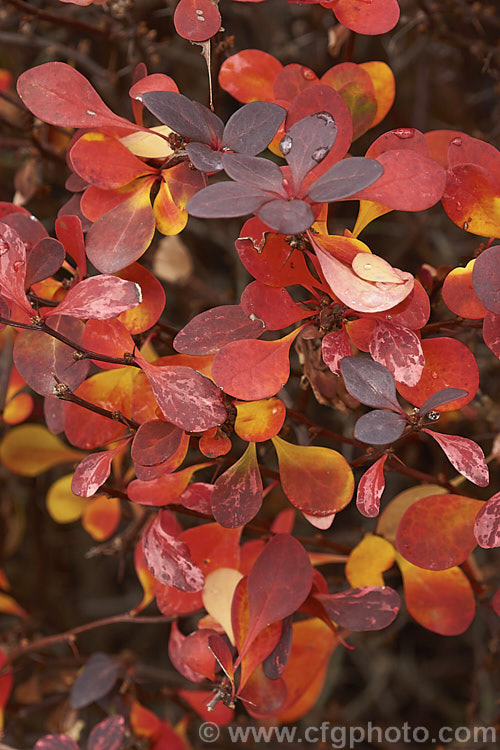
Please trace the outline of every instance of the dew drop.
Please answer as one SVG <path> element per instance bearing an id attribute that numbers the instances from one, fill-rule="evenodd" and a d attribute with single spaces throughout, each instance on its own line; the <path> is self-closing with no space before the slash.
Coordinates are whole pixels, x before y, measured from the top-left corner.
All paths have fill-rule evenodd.
<path id="1" fill-rule="evenodd" d="M 438 379 L 438 375 L 435 371 L 431 371 L 431 375 L 432 379 Z"/>
<path id="2" fill-rule="evenodd" d="M 13 264 L 13 268 L 14 272 L 18 272 L 20 269 L 20 268 L 24 266 L 24 262 L 22 261 L 15 261 Z"/>
<path id="3" fill-rule="evenodd" d="M 466 221 L 465 221 L 462 226 L 462 228 L 466 231 L 467 231 L 469 227 L 469 223 Z"/>
<path id="4" fill-rule="evenodd" d="M 457 211 L 461 211 L 463 207 L 463 204 L 459 201 L 457 201 L 455 207 Z"/>
<path id="5" fill-rule="evenodd" d="M 280 142 L 279 146 L 280 150 L 284 156 L 285 156 L 290 153 L 293 143 L 291 136 L 287 135 L 286 134 Z"/>
<path id="6" fill-rule="evenodd" d="M 143 99 L 142 95 L 137 95 L 135 98 L 136 101 L 141 102 L 143 101 Z"/>
<path id="7" fill-rule="evenodd" d="M 306 80 L 314 80 L 316 77 L 315 73 L 311 70 L 307 68 L 303 68 L 302 72 L 303 76 Z"/>
<path id="8" fill-rule="evenodd" d="M 462 146 L 463 142 L 462 138 L 458 137 L 455 137 L 451 142 L 451 144 L 458 147 Z"/>
<path id="9" fill-rule="evenodd" d="M 364 265 L 364 269 L 368 270 L 368 269 L 372 268 L 372 264 L 370 263 L 365 263 Z"/>
<path id="10" fill-rule="evenodd" d="M 329 113 L 325 111 L 321 112 L 316 114 L 317 115 L 315 116 L 324 121 L 326 125 L 331 125 L 335 124 L 335 120 L 333 116 Z"/>
<path id="11" fill-rule="evenodd" d="M 387 320 L 392 320 L 392 315 L 390 314 L 389 313 L 386 317 Z"/>
<path id="12" fill-rule="evenodd" d="M 251 321 L 259 321 L 264 329 L 266 327 L 265 322 L 264 320 L 260 318 L 254 313 L 250 313 L 248 316 Z"/>
<path id="13" fill-rule="evenodd" d="M 29 218 L 31 220 L 36 222 L 37 220 L 37 219 L 34 215 L 30 215 Z"/>
<path id="14" fill-rule="evenodd" d="M 434 411 L 430 411 L 427 415 L 427 418 L 433 421 L 437 421 L 438 420 L 440 416 L 438 412 Z"/>
<path id="15" fill-rule="evenodd" d="M 90 116 L 96 116 L 96 112 L 95 112 L 91 110 L 86 110 L 86 114 Z"/>
<path id="16" fill-rule="evenodd" d="M 416 132 L 415 129 L 411 128 L 400 128 L 393 131 L 393 132 L 396 137 L 400 139 L 409 139 L 414 137 Z"/>
<path id="17" fill-rule="evenodd" d="M 312 159 L 318 163 L 322 161 L 328 153 L 329 151 L 330 150 L 326 147 L 318 147 L 312 154 Z"/>

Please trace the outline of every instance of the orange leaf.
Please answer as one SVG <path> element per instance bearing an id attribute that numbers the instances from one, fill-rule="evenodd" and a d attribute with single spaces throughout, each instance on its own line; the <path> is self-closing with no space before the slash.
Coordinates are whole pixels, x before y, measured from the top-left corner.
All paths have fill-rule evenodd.
<path id="1" fill-rule="evenodd" d="M 452 270 L 445 279 L 443 284 L 442 291 L 443 300 L 450 310 L 461 317 L 475 319 L 483 318 L 486 314 L 487 310 L 477 296 L 474 289 L 472 281 L 472 272 L 475 264 L 475 260 L 471 260 L 465 268 L 459 267 Z"/>
<path id="2" fill-rule="evenodd" d="M 87 500 L 82 515 L 82 526 L 95 540 L 100 542 L 109 538 L 114 532 L 118 526 L 121 516 L 121 508 L 119 499 L 103 495 L 99 495 L 91 499 Z"/>
<path id="3" fill-rule="evenodd" d="M 283 402 L 278 398 L 271 398 L 257 401 L 235 403 L 237 414 L 234 427 L 236 434 L 243 440 L 250 442 L 258 442 L 270 439 L 278 434 L 281 429 L 286 416 L 286 408 Z"/>
<path id="4" fill-rule="evenodd" d="M 342 455 L 331 449 L 313 446 L 296 446 L 276 437 L 272 441 L 278 455 L 281 483 L 285 493 L 292 504 L 304 513 L 316 516 L 328 516 L 341 510 L 348 504 L 352 497 L 354 489 L 354 478 L 348 463 Z"/>

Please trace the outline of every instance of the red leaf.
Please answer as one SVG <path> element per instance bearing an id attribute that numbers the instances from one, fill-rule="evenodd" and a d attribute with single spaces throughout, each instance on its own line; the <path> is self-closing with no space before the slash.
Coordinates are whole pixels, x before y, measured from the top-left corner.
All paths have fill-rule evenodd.
<path id="1" fill-rule="evenodd" d="M 340 23 L 349 29 L 361 34 L 374 35 L 386 33 L 396 26 L 399 19 L 400 12 L 397 0 L 372 0 L 368 3 L 364 0 L 331 0 L 321 3 L 324 7 L 331 7 Z"/>
<path id="2" fill-rule="evenodd" d="M 415 386 L 420 379 L 425 364 L 425 360 L 420 340 L 414 332 L 404 327 L 378 321 L 371 335 L 369 343 L 370 353 L 373 359 L 386 367 L 393 375 L 396 380 L 409 386 Z"/>
<path id="3" fill-rule="evenodd" d="M 357 193 L 353 198 L 377 202 L 391 209 L 409 211 L 421 211 L 429 208 L 440 200 L 444 192 L 446 181 L 445 171 L 438 163 L 429 157 L 416 151 L 408 150 L 390 150 L 377 156 L 377 161 L 384 167 L 384 173 L 374 184 Z"/>
<path id="4" fill-rule="evenodd" d="M 130 439 L 111 450 L 95 453 L 84 458 L 78 465 L 74 473 L 71 485 L 71 489 L 74 494 L 83 497 L 91 497 L 102 486 L 109 476 L 111 469 L 111 464 L 113 459 L 128 443 Z"/>
<path id="5" fill-rule="evenodd" d="M 135 480 L 129 483 L 127 490 L 128 497 L 134 502 L 150 506 L 162 507 L 170 503 L 176 502 L 187 487 L 194 473 L 212 464 L 203 463 L 190 466 L 178 472 L 157 475 L 153 472 L 148 472 L 147 469 L 156 467 L 149 467 L 143 472 L 140 464 L 136 465 L 136 469 L 141 478 Z M 162 464 L 158 467 L 163 470 Z"/>
<path id="6" fill-rule="evenodd" d="M 72 168 L 85 182 L 105 190 L 111 190 L 122 187 L 138 177 L 148 174 L 156 174 L 156 170 L 135 156 L 116 138 L 103 133 L 93 132 L 82 135 L 71 148 L 70 156 Z"/>
<path id="7" fill-rule="evenodd" d="M 187 637 L 182 634 L 179 629 L 176 621 L 174 620 L 171 625 L 168 643 L 168 655 L 172 664 L 177 671 L 189 680 L 193 682 L 200 682 L 205 679 L 204 675 L 196 671 L 190 666 L 185 661 L 183 653 L 183 646 Z"/>
<path id="8" fill-rule="evenodd" d="M 385 488 L 385 479 L 383 470 L 387 455 L 385 455 L 380 458 L 364 473 L 359 482 L 357 492 L 356 503 L 357 507 L 361 514 L 369 518 L 378 516 L 380 505 L 380 500 Z"/>
<path id="9" fill-rule="evenodd" d="M 204 355 L 214 353 L 231 341 L 256 338 L 262 334 L 264 328 L 263 321 L 252 318 L 242 305 L 226 305 L 213 308 L 197 315 L 188 322 L 175 337 L 173 344 L 176 351 L 192 355 Z"/>
<path id="10" fill-rule="evenodd" d="M 396 591 L 389 587 L 370 586 L 357 588 L 333 594 L 314 594 L 314 598 L 320 601 L 333 621 L 342 627 L 355 631 L 381 630 L 391 624 L 398 614 L 400 607 L 400 598 Z"/>
<path id="11" fill-rule="evenodd" d="M 120 750 L 125 732 L 125 724 L 124 717 L 120 715 L 116 715 L 107 718 L 95 726 L 90 733 L 87 744 L 88 750 Z"/>
<path id="12" fill-rule="evenodd" d="M 25 292 L 26 252 L 24 244 L 17 232 L 5 223 L 0 222 L 0 292 L 5 299 L 14 303 L 29 316 L 33 316 L 33 310 L 26 297 Z"/>
<path id="13" fill-rule="evenodd" d="M 492 496 L 483 506 L 480 510 L 475 520 L 474 531 L 475 536 L 479 545 L 484 548 L 492 548 L 500 546 L 500 492 Z"/>
<path id="14" fill-rule="evenodd" d="M 192 562 L 189 548 L 187 544 L 174 536 L 170 532 L 170 512 L 161 510 L 143 536 L 143 550 L 147 565 L 149 569 L 160 583 L 168 585 L 185 592 L 194 592 L 201 591 L 204 585 L 205 579 L 203 574 L 199 567 Z"/>
<path id="15" fill-rule="evenodd" d="M 252 340 L 248 341 L 234 341 L 223 347 L 215 356 L 212 368 L 212 374 L 215 381 L 224 391 L 230 395 L 243 400 L 258 400 L 273 396 L 285 386 L 290 373 L 289 352 L 291 344 L 301 330 L 300 327 L 283 338 L 275 341 Z M 245 368 L 241 368 L 241 362 L 245 362 Z"/>
<path id="16" fill-rule="evenodd" d="M 215 658 L 209 647 L 209 639 L 216 634 L 215 630 L 208 629 L 200 629 L 188 635 L 182 642 L 181 655 L 184 668 L 202 676 L 212 681 L 216 679 L 216 670 L 217 666 Z"/>
<path id="17" fill-rule="evenodd" d="M 227 416 L 220 391 L 212 381 L 195 370 L 183 366 L 155 367 L 141 357 L 135 360 L 145 373 L 150 383 L 159 406 L 166 419 L 187 432 L 201 432 L 221 424 L 226 420 Z"/>
<path id="18" fill-rule="evenodd" d="M 133 282 L 125 281 L 114 276 L 102 275 L 90 277 L 80 282 L 70 289 L 62 302 L 55 308 L 50 309 L 44 314 L 45 319 L 55 315 L 65 315 L 85 319 L 89 318 L 104 320 L 118 316 L 122 312 L 138 305 L 142 299 L 142 294 L 139 286 Z"/>
<path id="19" fill-rule="evenodd" d="M 85 77 L 69 65 L 61 62 L 49 62 L 30 69 L 20 76 L 17 83 L 18 94 L 28 109 L 42 120 L 51 124 L 64 127 L 96 128 L 108 126 L 133 131 L 141 128 L 114 114 L 104 103 L 93 87 Z"/>
<path id="20" fill-rule="evenodd" d="M 182 37 L 192 42 L 202 42 L 212 37 L 219 31 L 221 24 L 221 17 L 217 7 L 217 2 L 210 0 L 180 0 L 176 8 L 174 15 L 174 23 L 177 33 Z"/>
<path id="21" fill-rule="evenodd" d="M 448 459 L 456 470 L 476 485 L 483 487 L 488 485 L 489 481 L 489 472 L 482 449 L 473 441 L 467 438 L 439 433 L 426 429 L 422 430 L 435 439 L 445 453 Z"/>
<path id="22" fill-rule="evenodd" d="M 498 589 L 492 598 L 491 603 L 494 610 L 499 617 L 500 617 L 500 589 Z"/>
<path id="23" fill-rule="evenodd" d="M 149 420 L 140 426 L 134 438 L 131 451 L 133 461 L 144 466 L 155 466 L 163 463 L 174 455 L 189 438 L 184 432 L 174 425 L 162 420 Z"/>
<path id="24" fill-rule="evenodd" d="M 287 534 L 278 534 L 271 539 L 258 557 L 248 576 L 249 622 L 247 633 L 238 658 L 238 664 L 255 638 L 267 625 L 283 619 L 294 612 L 305 600 L 311 588 L 313 571 L 307 553 L 297 540 Z"/>
<path id="25" fill-rule="evenodd" d="M 477 545 L 473 530 L 474 519 L 484 504 L 480 501 L 456 495 L 441 494 L 422 498 L 409 507 L 403 516 L 399 524 L 396 537 L 396 548 L 404 558 L 416 566 L 430 570 L 444 570 L 462 564 Z M 439 538 L 439 544 L 434 543 Z"/>
<path id="26" fill-rule="evenodd" d="M 286 289 L 263 284 L 259 281 L 254 281 L 247 286 L 242 294 L 240 304 L 246 314 L 253 320 L 261 320 L 267 330 L 279 330 L 287 327 L 305 318 L 315 314 L 314 311 L 307 311 L 295 303 Z"/>
<path id="27" fill-rule="evenodd" d="M 263 498 L 263 486 L 258 466 L 255 443 L 250 443 L 243 456 L 216 480 L 214 489 L 211 498 L 211 506 L 214 518 L 222 526 L 228 528 L 236 528 L 243 526 L 255 517 L 261 507 Z"/>
<path id="28" fill-rule="evenodd" d="M 92 264 L 103 273 L 114 273 L 129 265 L 140 257 L 148 247 L 153 237 L 155 229 L 155 220 L 150 201 L 150 193 L 154 178 L 143 178 L 140 184 L 130 197 L 102 215 L 90 228 L 86 236 L 87 255 Z"/>
<path id="29" fill-rule="evenodd" d="M 273 87 L 274 99 L 289 102 L 304 89 L 315 83 L 319 83 L 318 76 L 309 68 L 295 63 L 289 64 L 279 70 L 274 80 Z"/>
<path id="30" fill-rule="evenodd" d="M 135 348 L 135 344 L 128 330 L 118 318 L 113 318 L 106 320 L 89 319 L 85 325 L 83 336 L 83 345 L 89 352 L 108 356 L 112 356 L 123 359 L 126 354 L 131 355 Z M 92 359 L 92 362 L 101 369 L 113 369 L 122 368 L 126 365 L 120 364 L 115 364 L 101 361 L 97 359 Z"/>

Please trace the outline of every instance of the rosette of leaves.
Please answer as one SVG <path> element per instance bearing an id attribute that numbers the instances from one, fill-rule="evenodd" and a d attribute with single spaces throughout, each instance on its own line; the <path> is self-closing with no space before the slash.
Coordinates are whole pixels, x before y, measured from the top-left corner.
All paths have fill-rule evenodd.
<path id="1" fill-rule="evenodd" d="M 447 387 L 432 394 L 412 415 L 406 413 L 397 400 L 395 382 L 393 376 L 387 368 L 376 362 L 358 357 L 344 357 L 340 363 L 340 369 L 347 391 L 362 403 L 375 409 L 360 417 L 354 426 L 354 436 L 364 443 L 378 445 L 387 445 L 399 439 L 407 429 L 423 431 L 438 443 L 455 469 L 477 486 L 487 486 L 489 482 L 489 474 L 483 451 L 475 442 L 464 437 L 439 433 L 426 428 L 426 424 L 440 418 L 437 409 L 468 394 L 466 390 Z"/>
<path id="2" fill-rule="evenodd" d="M 181 136 L 189 141 L 185 148 L 193 165 L 201 172 L 214 172 L 222 169 L 221 154 L 229 151 L 254 156 L 265 150 L 275 135 L 285 116 L 286 110 L 277 104 L 260 101 L 255 101 L 243 106 L 230 117 L 226 125 L 216 114 L 203 105 L 180 94 L 169 91 L 145 92 L 141 98 L 146 107 L 161 121 Z"/>
<path id="3" fill-rule="evenodd" d="M 373 159 L 356 157 L 341 160 L 314 181 L 306 180 L 309 173 L 327 156 L 336 140 L 337 126 L 333 116 L 326 111 L 316 113 L 303 118 L 289 128 L 280 143 L 280 149 L 288 164 L 288 168 L 281 169 L 278 165 L 265 158 L 225 153 L 221 155 L 222 168 L 234 182 L 222 182 L 208 186 L 191 198 L 187 205 L 188 214 L 201 218 L 228 218 L 253 213 L 271 228 L 284 234 L 295 234 L 307 230 L 315 220 L 315 208 L 320 204 L 348 198 L 375 182 L 383 173 L 383 166 Z"/>

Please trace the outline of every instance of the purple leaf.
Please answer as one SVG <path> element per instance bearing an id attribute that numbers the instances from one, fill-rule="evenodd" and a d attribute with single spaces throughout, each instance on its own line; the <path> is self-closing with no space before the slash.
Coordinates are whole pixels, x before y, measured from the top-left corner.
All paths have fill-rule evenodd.
<path id="1" fill-rule="evenodd" d="M 332 115 L 327 112 L 321 112 L 301 119 L 289 128 L 280 143 L 280 150 L 290 166 L 296 190 L 298 190 L 302 181 L 308 172 L 315 167 L 327 156 L 335 141 L 337 134 L 337 126 Z"/>
<path id="2" fill-rule="evenodd" d="M 276 680 L 281 676 L 288 662 L 290 656 L 293 636 L 292 620 L 292 616 L 287 616 L 282 623 L 282 631 L 280 639 L 278 643 L 262 663 L 264 673 L 269 680 Z"/>
<path id="3" fill-rule="evenodd" d="M 249 443 L 248 448 L 238 461 L 217 478 L 211 497 L 211 507 L 214 518 L 222 526 L 226 528 L 238 528 L 243 526 L 255 517 L 261 507 L 263 498 L 263 486 L 257 460 L 255 443 Z"/>
<path id="4" fill-rule="evenodd" d="M 188 545 L 184 542 L 172 535 L 171 515 L 169 511 L 160 510 L 153 522 L 144 535 L 142 542 L 143 550 L 146 563 L 156 580 L 163 584 L 172 586 L 182 591 L 191 592 L 201 591 L 205 582 L 203 574 L 199 567 L 192 562 Z"/>
<path id="5" fill-rule="evenodd" d="M 331 619 L 338 625 L 349 630 L 358 631 L 380 630 L 391 624 L 397 616 L 400 606 L 400 597 L 396 591 L 388 587 L 369 586 L 349 590 L 335 594 L 314 594 L 314 597 L 322 603 Z"/>
<path id="6" fill-rule="evenodd" d="M 344 357 L 341 362 L 340 369 L 348 392 L 362 403 L 369 406 L 390 409 L 399 412 L 403 412 L 397 400 L 394 378 L 387 368 L 380 364 L 369 359 L 358 357 Z"/>
<path id="7" fill-rule="evenodd" d="M 359 418 L 354 427 L 354 437 L 359 440 L 368 444 L 383 445 L 391 443 L 398 439 L 403 434 L 406 424 L 405 418 L 400 414 L 385 410 L 374 410 Z"/>
<path id="8" fill-rule="evenodd" d="M 267 191 L 278 195 L 284 198 L 288 198 L 286 192 L 283 186 L 283 177 L 280 168 L 273 162 L 267 159 L 243 154 L 223 154 L 222 159 L 222 165 L 224 170 L 231 179 L 262 191 Z M 269 199 L 273 198 L 272 194 Z"/>
<path id="9" fill-rule="evenodd" d="M 373 184 L 383 173 L 384 169 L 378 161 L 363 157 L 354 157 L 341 160 L 315 181 L 308 190 L 308 195 L 314 202 L 329 202 L 344 199 Z"/>
<path id="10" fill-rule="evenodd" d="M 311 205 L 301 200 L 296 199 L 288 201 L 281 199 L 268 201 L 260 208 L 255 211 L 256 215 L 266 224 L 273 229 L 283 234 L 295 234 L 304 231 L 311 226 L 314 221 L 314 216 Z"/>
<path id="11" fill-rule="evenodd" d="M 378 516 L 380 505 L 380 500 L 385 488 L 385 479 L 383 470 L 387 455 L 384 455 L 375 462 L 362 476 L 358 484 L 356 503 L 358 509 L 363 516 L 370 518 Z"/>
<path id="12" fill-rule="evenodd" d="M 445 404 L 468 395 L 467 391 L 460 389 L 447 387 L 438 391 L 428 398 L 422 405 L 419 410 L 420 417 L 426 416 L 430 412 Z"/>
<path id="13" fill-rule="evenodd" d="M 87 750 L 121 750 L 125 731 L 125 726 L 124 717 L 120 715 L 116 715 L 107 718 L 95 726 L 92 730 L 89 736 L 87 746 Z"/>
<path id="14" fill-rule="evenodd" d="M 204 106 L 180 94 L 169 91 L 159 91 L 157 92 L 145 92 L 142 96 L 142 100 L 146 107 L 161 121 L 177 133 L 190 140 L 216 146 L 220 143 L 225 125 L 217 116 Z"/>
<path id="15" fill-rule="evenodd" d="M 113 687 L 118 677 L 120 670 L 120 665 L 115 662 L 105 654 L 99 652 L 93 654 L 89 659 L 73 685 L 70 694 L 70 703 L 73 709 L 77 709 L 85 707 L 107 695 Z"/>
<path id="16" fill-rule="evenodd" d="M 420 341 L 417 335 L 408 328 L 380 321 L 378 320 L 369 340 L 369 350 L 373 359 L 386 367 L 392 374 L 397 381 L 409 386 L 414 386 L 419 382 L 425 363 L 425 359 Z"/>
<path id="17" fill-rule="evenodd" d="M 258 338 L 263 332 L 263 324 L 261 320 L 251 320 L 245 313 L 240 305 L 227 305 L 210 309 L 194 317 L 176 336 L 173 342 L 174 349 L 181 353 L 200 356 L 214 353 L 231 341 Z"/>
<path id="18" fill-rule="evenodd" d="M 472 273 L 472 280 L 474 289 L 477 295 L 485 307 L 493 313 L 500 314 L 500 245 L 495 245 L 490 247 L 485 250 L 476 258 Z"/>
<path id="19" fill-rule="evenodd" d="M 238 152 L 250 155 L 255 155 L 263 151 L 270 143 L 277 131 L 286 114 L 286 110 L 278 105 L 270 102 L 255 101 L 245 105 L 236 111 L 229 119 L 224 130 L 222 142 L 222 147 Z"/>
<path id="20" fill-rule="evenodd" d="M 473 441 L 464 437 L 439 433 L 425 429 L 423 431 L 435 439 L 445 453 L 450 462 L 458 472 L 475 484 L 482 487 L 487 486 L 489 482 L 489 472 L 482 449 Z"/>
<path id="21" fill-rule="evenodd" d="M 479 545 L 484 548 L 489 548 L 500 547 L 500 491 L 489 499 L 482 507 L 475 519 L 474 533 Z"/>
<path id="22" fill-rule="evenodd" d="M 269 200 L 269 195 L 263 191 L 253 188 L 241 183 L 229 182 L 221 182 L 204 188 L 195 194 L 187 203 L 186 209 L 189 214 L 200 218 L 230 218 L 252 213 L 264 203 Z"/>
<path id="23" fill-rule="evenodd" d="M 500 315 L 488 311 L 484 318 L 483 325 L 483 336 L 485 344 L 487 345 L 496 357 L 500 359 Z"/>
<path id="24" fill-rule="evenodd" d="M 65 259 L 65 251 L 62 243 L 57 240 L 50 237 L 44 237 L 38 242 L 34 246 L 28 255 L 27 260 L 25 284 L 26 288 L 53 275 L 58 271 Z"/>
<path id="25" fill-rule="evenodd" d="M 33 750 L 79 750 L 78 746 L 74 740 L 68 736 L 63 734 L 48 734 L 38 740 L 34 746 Z"/>
<path id="26" fill-rule="evenodd" d="M 186 145 L 186 150 L 192 163 L 197 170 L 204 172 L 213 172 L 220 171 L 222 168 L 221 152 L 213 149 L 204 143 L 193 142 Z"/>

